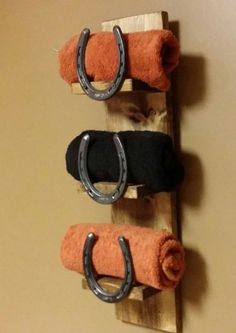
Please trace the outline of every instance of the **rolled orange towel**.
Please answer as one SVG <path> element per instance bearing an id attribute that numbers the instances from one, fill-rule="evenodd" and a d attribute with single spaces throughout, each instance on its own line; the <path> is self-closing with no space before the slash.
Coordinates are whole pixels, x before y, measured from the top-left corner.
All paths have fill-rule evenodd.
<path id="1" fill-rule="evenodd" d="M 127 51 L 127 56 L 126 77 L 143 81 L 149 85 L 162 91 L 168 91 L 170 84 L 168 74 L 177 66 L 179 57 L 179 45 L 177 40 L 171 31 L 162 29 L 164 30 L 153 30 L 142 32 L 131 33 L 123 34 L 125 46 Z M 85 59 L 85 64 L 86 72 L 92 81 L 111 81 L 115 76 L 117 65 L 117 50 L 114 35 L 110 32 L 98 32 L 90 35 L 86 50 Z M 73 37 L 63 46 L 59 52 L 60 72 L 62 78 L 70 84 L 78 81 L 76 70 L 76 52 L 79 35 Z"/>
<path id="2" fill-rule="evenodd" d="M 185 267 L 184 250 L 181 244 L 171 233 L 142 227 L 128 225 L 102 224 L 78 224 L 70 227 L 62 243 L 61 250 L 61 259 L 64 266 L 69 269 L 83 274 L 82 256 L 84 244 L 88 233 L 92 232 L 98 237 L 93 249 L 92 258 L 94 267 L 96 272 L 100 275 L 113 276 L 111 277 L 123 278 L 124 274 L 124 266 L 122 253 L 118 242 L 118 238 L 121 234 L 128 241 L 132 258 L 136 282 L 153 287 L 157 289 L 175 288 L 182 276 Z"/>

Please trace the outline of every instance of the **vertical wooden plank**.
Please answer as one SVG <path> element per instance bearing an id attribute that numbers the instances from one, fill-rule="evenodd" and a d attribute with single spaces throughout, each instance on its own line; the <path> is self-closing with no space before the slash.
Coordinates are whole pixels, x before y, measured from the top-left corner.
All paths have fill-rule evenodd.
<path id="1" fill-rule="evenodd" d="M 169 134 L 173 139 L 172 124 L 172 116 L 171 111 L 167 106 L 167 97 L 165 93 L 157 92 L 130 92 L 132 93 L 118 94 L 106 102 L 107 108 L 107 129 L 111 131 L 136 130 L 141 130 L 160 131 Z M 124 198 L 112 205 L 111 214 L 113 223 L 133 224 L 158 229 L 163 229 L 176 233 L 176 225 L 175 198 L 174 193 L 161 193 L 134 200 Z M 131 323 L 154 329 L 172 332 L 177 332 L 177 312 L 175 291 L 171 290 L 167 290 L 159 293 L 149 298 L 142 302 L 127 299 L 121 302 L 116 305 L 116 312 L 117 318 L 125 322 Z M 102 23 L 102 31 L 112 31 L 113 25 L 119 25 L 123 32 L 132 32 L 168 28 L 168 14 L 165 12 L 154 13 L 123 18 Z"/>
<path id="2" fill-rule="evenodd" d="M 155 29 L 168 29 L 169 24 L 168 21 L 168 13 L 164 11 L 159 11 L 161 12 L 156 12 L 147 14 L 139 15 L 128 17 L 121 18 L 113 20 L 109 20 L 102 23 L 102 30 L 105 31 L 112 31 L 114 25 L 119 25 L 124 33 L 129 32 L 145 31 Z"/>

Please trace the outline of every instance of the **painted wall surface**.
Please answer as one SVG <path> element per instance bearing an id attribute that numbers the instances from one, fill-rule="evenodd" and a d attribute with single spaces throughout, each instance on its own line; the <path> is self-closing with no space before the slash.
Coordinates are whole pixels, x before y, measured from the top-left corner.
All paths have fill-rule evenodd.
<path id="1" fill-rule="evenodd" d="M 65 172 L 64 153 L 67 145 L 74 136 L 82 130 L 91 128 L 104 129 L 105 123 L 104 106 L 85 97 L 72 96 L 68 86 L 59 78 L 56 49 L 60 48 L 65 40 L 87 26 L 93 31 L 100 30 L 100 21 L 161 10 L 168 10 L 173 29 L 178 34 L 181 45 L 181 63 L 174 76 L 174 109 L 180 121 L 181 145 L 187 176 L 181 190 L 181 213 L 183 241 L 187 249 L 188 266 L 182 286 L 183 302 L 183 333 L 236 332 L 236 269 L 235 260 L 236 206 L 235 202 L 236 188 L 236 95 L 235 91 L 236 55 L 236 1 L 140 0 L 86 1 L 0 0 L 0 36 L 1 40 L 0 81 L 1 105 L 0 140 L 1 161 L 0 166 L 1 183 L 0 197 L 0 333 L 79 333 L 117 333 L 149 333 L 147 329 L 124 324 L 116 320 L 113 306 L 101 303 L 90 293 L 81 289 L 81 278 L 76 274 L 65 270 L 60 263 L 59 254 L 60 243 L 69 225 L 81 222 L 109 222 L 109 207 L 98 206 L 86 196 L 78 195 L 75 182 Z"/>

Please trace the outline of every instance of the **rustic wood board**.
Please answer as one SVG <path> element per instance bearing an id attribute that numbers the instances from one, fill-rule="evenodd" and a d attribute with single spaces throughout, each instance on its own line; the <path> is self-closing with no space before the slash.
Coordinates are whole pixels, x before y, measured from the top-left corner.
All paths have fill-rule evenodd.
<path id="1" fill-rule="evenodd" d="M 124 94 L 118 94 L 106 102 L 107 110 L 107 129 L 111 131 L 134 130 L 143 130 L 160 131 L 169 134 L 173 137 L 172 114 L 167 102 L 167 97 L 165 93 L 155 92 L 133 92 Z M 123 198 L 111 206 L 112 223 L 138 225 L 158 229 L 164 229 L 176 234 L 176 222 L 175 199 L 174 193 L 162 193 L 132 200 Z M 177 302 L 175 291 L 170 290 L 160 292 L 146 299 L 142 302 L 128 299 L 124 300 L 116 305 L 116 312 L 117 318 L 123 321 L 154 329 L 174 332 L 178 332 L 178 319 Z M 113 25 L 119 25 L 124 33 L 131 32 L 168 28 L 168 14 L 164 11 L 155 13 L 123 18 L 102 23 L 102 31 L 112 31 Z"/>
<path id="2" fill-rule="evenodd" d="M 156 289 L 143 285 L 139 285 L 133 287 L 127 299 L 139 301 L 143 301 L 149 297 L 158 293 L 159 291 Z M 100 279 L 99 278 L 98 282 L 102 287 L 112 293 L 116 292 L 120 287 L 122 282 L 122 280 L 116 278 L 108 277 L 104 277 Z M 82 286 L 85 290 L 86 289 L 90 290 L 86 279 L 82 279 Z"/>
<path id="3" fill-rule="evenodd" d="M 120 92 L 140 91 L 153 91 L 154 89 L 150 87 L 146 84 L 143 82 L 135 80 L 130 79 L 126 79 L 123 83 L 122 88 L 121 86 Z M 71 88 L 71 90 L 73 94 L 84 95 L 85 93 L 83 89 L 81 87 L 80 83 L 72 83 Z M 110 82 L 98 81 L 94 81 L 96 82 L 91 82 L 91 83 L 96 89 L 101 90 L 106 89 L 110 84 Z"/>
<path id="4" fill-rule="evenodd" d="M 141 198 L 142 197 L 149 195 L 153 192 L 144 185 L 131 185 L 129 186 L 128 186 L 124 194 L 123 195 L 124 198 L 133 199 Z M 103 193 L 109 193 L 114 191 L 116 186 L 117 186 L 117 183 L 107 182 L 98 182 L 100 183 L 95 183 L 94 185 L 97 189 Z M 86 193 L 86 191 L 82 183 L 80 182 L 78 182 L 78 192 L 85 193 Z"/>

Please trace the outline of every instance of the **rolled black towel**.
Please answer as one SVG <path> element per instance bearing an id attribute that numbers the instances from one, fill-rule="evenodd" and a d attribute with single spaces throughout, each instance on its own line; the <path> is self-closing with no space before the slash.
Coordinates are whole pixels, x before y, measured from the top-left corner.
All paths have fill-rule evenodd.
<path id="1" fill-rule="evenodd" d="M 141 131 L 125 131 L 123 132 L 118 132 L 119 137 L 123 145 L 126 154 L 128 169 L 128 183 L 137 184 L 144 184 L 149 188 L 155 192 L 172 191 L 180 184 L 184 176 L 184 170 L 174 150 L 171 137 L 161 132 Z M 117 182 L 119 175 L 119 162 L 113 138 L 114 132 L 89 130 L 83 132 L 72 141 L 69 145 L 66 154 L 66 163 L 67 171 L 76 179 L 80 181 L 78 169 L 78 156 L 79 146 L 82 138 L 85 134 L 89 134 L 90 140 L 88 150 L 88 158 L 87 162 L 89 175 L 92 182 L 99 182 L 103 181 L 110 182 Z"/>

